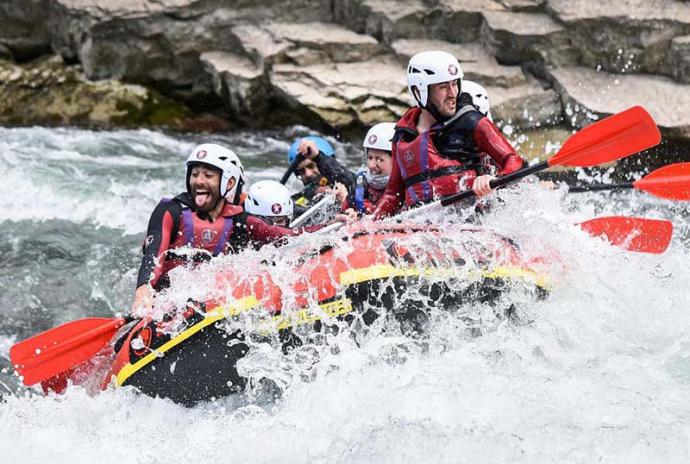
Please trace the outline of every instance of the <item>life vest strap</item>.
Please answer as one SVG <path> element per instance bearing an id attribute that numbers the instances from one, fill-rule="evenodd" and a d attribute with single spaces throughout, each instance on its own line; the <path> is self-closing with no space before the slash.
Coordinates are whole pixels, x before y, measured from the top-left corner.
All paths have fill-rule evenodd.
<path id="1" fill-rule="evenodd" d="M 448 166 L 431 171 L 422 172 L 405 179 L 404 184 L 407 189 L 419 183 L 427 181 L 432 179 L 449 175 L 461 173 L 473 168 L 463 165 L 455 165 L 453 166 Z"/>

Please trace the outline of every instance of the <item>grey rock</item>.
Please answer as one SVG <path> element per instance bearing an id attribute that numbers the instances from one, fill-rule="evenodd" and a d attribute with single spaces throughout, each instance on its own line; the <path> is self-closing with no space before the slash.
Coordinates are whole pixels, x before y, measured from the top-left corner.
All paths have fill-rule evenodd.
<path id="1" fill-rule="evenodd" d="M 373 37 L 356 33 L 336 25 L 317 22 L 310 23 L 269 23 L 259 26 L 249 25 L 233 27 L 233 32 L 241 46 L 242 51 L 258 63 L 283 63 L 287 62 L 302 65 L 308 65 L 326 62 L 353 62 L 365 60 L 384 52 L 384 49 Z"/>
<path id="2" fill-rule="evenodd" d="M 440 33 L 426 36 L 430 38 L 438 38 L 453 42 L 475 42 L 479 40 L 481 29 L 483 22 L 483 13 L 488 12 L 496 12 L 505 11 L 506 9 L 500 2 L 489 0 L 441 0 L 437 3 L 441 13 L 438 21 Z"/>
<path id="3" fill-rule="evenodd" d="M 632 106 L 641 105 L 650 113 L 667 137 L 690 137 L 690 115 L 687 110 L 690 106 L 690 85 L 683 85 L 665 77 L 646 75 L 619 75 L 596 71 L 581 67 L 557 68 L 551 71 L 555 86 L 560 94 L 566 109 L 566 115 L 572 125 L 578 127 L 604 116 L 619 112 Z"/>
<path id="4" fill-rule="evenodd" d="M 437 32 L 437 24 L 440 13 L 432 10 L 421 0 L 345 0 L 334 4 L 334 15 L 336 21 L 356 31 L 370 35 L 385 43 L 389 43 L 397 38 L 406 37 L 428 37 Z"/>
<path id="5" fill-rule="evenodd" d="M 13 55 L 10 49 L 5 46 L 1 44 L 0 45 L 0 60 L 4 59 L 7 60 L 13 60 Z"/>
<path id="6" fill-rule="evenodd" d="M 537 83 L 532 80 L 521 85 L 509 88 L 495 87 L 487 87 L 494 120 L 502 127 L 511 126 L 522 129 L 531 129 L 559 125 L 562 121 L 562 105 L 558 95 L 552 89 L 544 89 Z"/>
<path id="7" fill-rule="evenodd" d="M 581 64 L 594 68 L 598 67 L 611 72 L 659 73 L 673 75 L 668 65 L 671 41 L 676 37 L 690 34 L 690 3 L 673 0 L 628 0 L 624 3 L 611 0 L 601 0 L 594 2 L 587 0 L 548 0 L 548 11 L 567 27 L 572 41 L 581 54 Z"/>
<path id="8" fill-rule="evenodd" d="M 508 10 L 516 12 L 542 12 L 545 8 L 546 4 L 546 0 L 501 0 L 500 3 Z"/>
<path id="9" fill-rule="evenodd" d="M 47 22 L 47 7 L 49 0 L 0 1 L 0 44 L 10 50 L 14 58 L 21 61 L 27 61 L 50 52 L 51 36 Z"/>
<path id="10" fill-rule="evenodd" d="M 88 76 L 93 79 L 113 78 L 155 86 L 169 93 L 182 89 L 189 89 L 189 97 L 209 91 L 211 85 L 203 74 L 199 57 L 201 53 L 217 50 L 232 52 L 240 45 L 231 30 L 235 26 L 259 21 L 266 17 L 290 20 L 303 20 L 330 19 L 329 2 L 314 0 L 289 0 L 282 2 L 238 2 L 190 0 L 54 0 L 51 17 L 52 30 L 58 31 L 53 39 L 53 48 L 68 59 L 78 59 L 83 65 Z"/>
<path id="11" fill-rule="evenodd" d="M 421 38 L 443 40 L 454 42 L 470 42 L 478 40 L 482 19 L 481 11 L 502 11 L 506 9 L 499 2 L 492 0 L 414 0 L 410 1 L 398 0 L 345 0 L 334 3 L 334 16 L 336 21 L 356 31 L 374 36 L 381 42 L 387 44 L 402 38 L 416 39 Z"/>
<path id="12" fill-rule="evenodd" d="M 519 66 L 503 66 L 499 65 L 493 55 L 489 54 L 480 43 L 455 44 L 442 41 L 418 39 L 413 40 L 401 39 L 392 43 L 393 50 L 398 55 L 401 72 L 412 55 L 427 50 L 442 50 L 452 54 L 460 61 L 466 79 L 474 80 L 486 86 L 495 86 L 508 87 L 526 84 L 526 78 Z"/>
<path id="13" fill-rule="evenodd" d="M 239 121 L 244 122 L 261 117 L 269 111 L 268 102 L 271 91 L 271 87 L 264 67 L 256 64 L 248 58 L 223 51 L 204 52 L 200 58 L 205 70 L 212 76 L 213 88 L 215 92 L 225 103 L 229 110 L 231 117 Z"/>
<path id="14" fill-rule="evenodd" d="M 690 83 L 690 35 L 678 37 L 673 39 L 671 43 L 670 58 L 668 62 L 670 67 L 669 72 L 677 81 L 684 83 Z"/>
<path id="15" fill-rule="evenodd" d="M 485 43 L 494 50 L 497 59 L 500 63 L 515 65 L 535 61 L 556 65 L 576 64 L 580 55 L 570 42 L 569 34 L 564 27 L 545 14 L 539 13 L 493 12 L 484 12 L 485 23 L 482 31 Z"/>
<path id="16" fill-rule="evenodd" d="M 397 62 L 384 57 L 365 62 L 324 64 L 317 64 L 309 66 L 298 66 L 290 64 L 280 64 L 273 66 L 271 81 L 280 97 L 287 106 L 306 108 L 310 120 L 325 123 L 332 127 L 346 127 L 359 124 L 370 125 L 377 122 L 394 120 L 398 118 L 409 104 L 404 73 Z"/>

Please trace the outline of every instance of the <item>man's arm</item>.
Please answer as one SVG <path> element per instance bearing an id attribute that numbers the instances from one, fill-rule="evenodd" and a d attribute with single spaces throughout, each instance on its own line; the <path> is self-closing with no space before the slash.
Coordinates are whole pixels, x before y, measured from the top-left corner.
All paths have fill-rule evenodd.
<path id="1" fill-rule="evenodd" d="M 355 175 L 350 171 L 339 163 L 334 157 L 329 157 L 320 153 L 314 160 L 318 167 L 321 174 L 330 180 L 333 184 L 338 183 L 344 184 L 348 190 L 355 184 Z"/>
<path id="2" fill-rule="evenodd" d="M 169 201 L 161 201 L 154 210 L 150 218 L 142 250 L 143 256 L 137 279 L 137 288 L 132 308 L 136 309 L 142 305 L 150 309 L 152 302 L 151 287 L 156 285 L 161 276 L 165 254 L 171 243 L 171 236 L 174 226 L 174 220 L 172 208 L 173 203 Z"/>
<path id="3" fill-rule="evenodd" d="M 295 228 L 284 227 L 270 224 L 254 216 L 248 215 L 246 219 L 246 227 L 248 232 L 249 240 L 254 243 L 262 245 L 278 242 L 282 239 L 300 235 L 306 232 L 313 232 L 325 226 L 323 225 L 318 225 Z"/>
<path id="4" fill-rule="evenodd" d="M 473 138 L 480 152 L 486 153 L 496 162 L 499 167 L 498 175 L 505 175 L 520 169 L 524 166 L 524 161 L 496 126 L 487 118 L 483 117 L 478 122 L 473 132 Z"/>

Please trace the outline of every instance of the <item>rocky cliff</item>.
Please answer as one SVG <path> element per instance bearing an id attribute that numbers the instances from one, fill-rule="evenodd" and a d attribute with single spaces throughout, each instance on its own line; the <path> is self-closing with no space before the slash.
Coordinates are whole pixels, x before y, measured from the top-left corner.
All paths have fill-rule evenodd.
<path id="1" fill-rule="evenodd" d="M 403 68 L 411 55 L 424 49 L 444 49 L 457 55 L 467 78 L 486 85 L 498 123 L 524 129 L 564 124 L 576 126 L 636 104 L 643 105 L 651 112 L 668 138 L 689 139 L 690 133 L 690 3 L 676 0 L 401 0 L 285 0 L 280 2 L 231 0 L 4 0 L 0 4 L 0 57 L 6 60 L 0 68 L 0 94 L 5 101 L 0 122 L 109 123 L 106 108 L 115 108 L 112 124 L 127 120 L 156 124 L 155 111 L 159 111 L 158 123 L 176 125 L 204 112 L 219 115 L 235 125 L 270 126 L 300 123 L 323 129 L 343 130 L 397 118 L 409 104 Z M 75 85 L 69 90 L 34 71 L 47 60 L 35 60 L 52 54 L 60 57 L 68 74 L 91 90 Z M 18 117 L 19 106 L 48 105 L 56 85 L 64 88 L 54 99 L 54 112 L 44 121 L 38 115 Z M 62 115 L 58 109 L 71 90 L 73 100 Z M 88 105 L 102 105 L 94 117 L 83 115 L 92 113 Z M 94 86 L 109 86 L 106 94 L 93 91 Z M 21 105 L 12 99 L 21 88 Z"/>

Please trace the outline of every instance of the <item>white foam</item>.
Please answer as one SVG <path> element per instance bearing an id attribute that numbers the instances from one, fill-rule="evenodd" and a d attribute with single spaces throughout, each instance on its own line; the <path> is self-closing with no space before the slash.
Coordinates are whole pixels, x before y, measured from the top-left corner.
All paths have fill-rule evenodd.
<path id="1" fill-rule="evenodd" d="M 462 319 L 438 316 L 427 344 L 374 333 L 357 347 L 347 336 L 329 339 L 329 349 L 319 349 L 320 361 L 314 366 L 307 355 L 285 359 L 278 353 L 260 352 L 248 367 L 256 372 L 279 365 L 275 380 L 286 389 L 282 400 L 260 407 L 245 398 L 185 409 L 163 400 L 137 396 L 127 389 L 112 389 L 92 398 L 77 388 L 60 397 L 7 398 L 0 406 L 0 455 L 6 462 L 164 462 L 169 460 L 320 463 L 399 462 L 645 462 L 684 463 L 689 461 L 690 407 L 690 293 L 686 291 L 690 275 L 686 206 L 676 208 L 626 195 L 616 202 L 600 195 L 567 196 L 565 190 L 547 191 L 526 183 L 514 190 L 500 193 L 504 202 L 481 222 L 523 244 L 523 253 L 537 255 L 552 251 L 558 283 L 547 300 L 520 306 L 520 324 L 490 318 L 488 308 L 470 304 L 465 310 L 487 315 L 482 337 L 469 336 Z M 633 253 L 614 248 L 580 231 L 573 223 L 607 214 L 634 214 L 671 217 L 679 227 L 669 250 L 663 256 Z M 131 221 L 85 214 L 82 218 L 131 227 L 146 217 L 158 195 L 175 183 L 109 181 L 103 183 L 114 203 L 87 203 L 94 208 L 115 209 L 143 192 L 149 203 L 141 216 Z M 213 282 L 216 262 L 200 273 L 179 273 L 180 285 L 166 297 L 171 302 L 202 294 Z M 23 186 L 16 169 L 8 180 L 13 188 L 0 187 L 2 215 L 10 212 L 4 195 Z M 84 203 L 70 202 L 66 197 L 33 210 L 36 218 L 59 206 L 76 209 Z M 217 261 L 240 269 L 258 256 L 269 257 L 270 249 L 243 257 Z M 31 186 L 33 199 L 60 193 L 59 186 Z M 426 216 L 436 222 L 450 213 L 444 210 Z M 276 276 L 289 273 L 290 268 L 277 266 Z"/>

